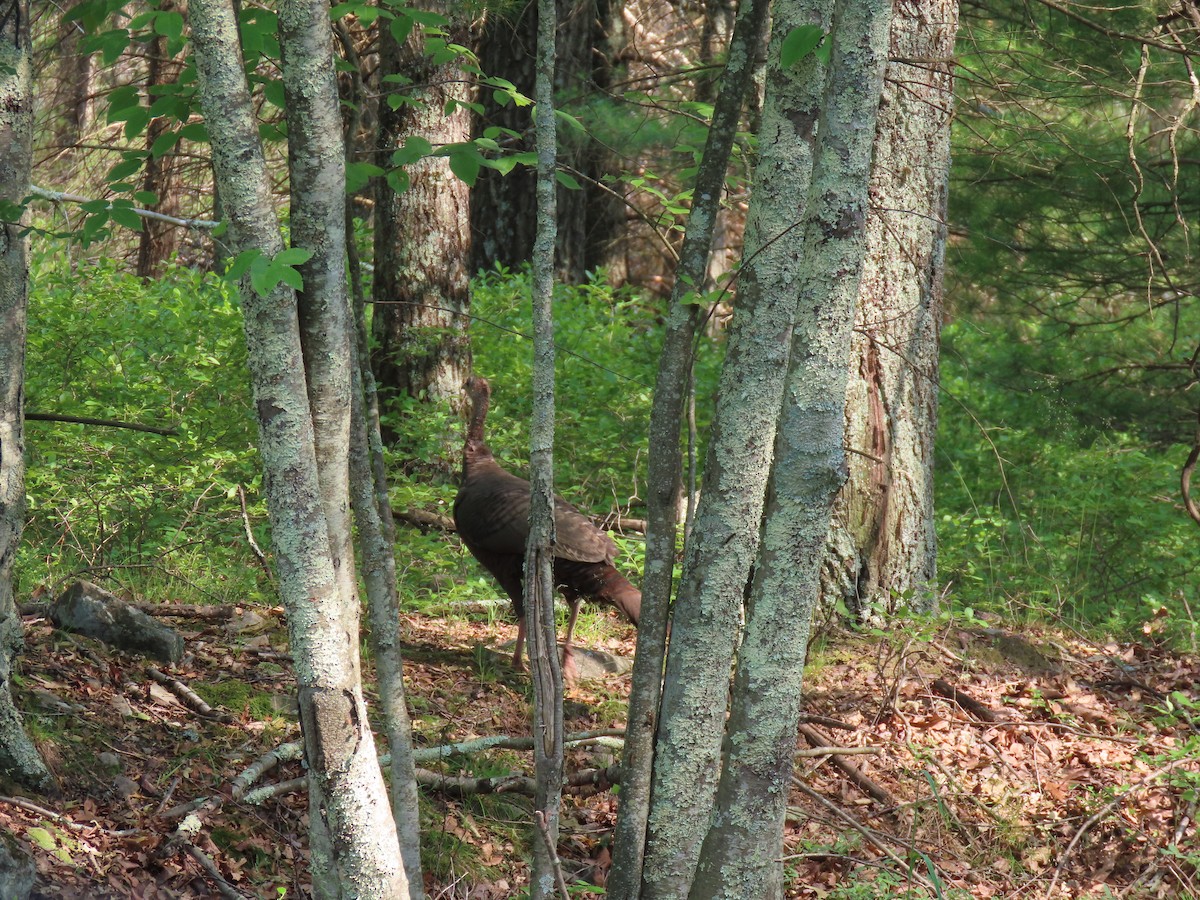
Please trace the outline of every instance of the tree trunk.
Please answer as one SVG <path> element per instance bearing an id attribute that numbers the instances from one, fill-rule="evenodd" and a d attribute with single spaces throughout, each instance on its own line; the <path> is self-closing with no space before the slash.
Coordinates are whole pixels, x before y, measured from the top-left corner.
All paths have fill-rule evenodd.
<path id="1" fill-rule="evenodd" d="M 25 730 L 11 693 L 12 660 L 22 645 L 22 623 L 16 607 L 13 567 L 23 530 L 25 511 L 25 484 L 23 387 L 29 282 L 28 243 L 20 219 L 0 209 L 0 774 L 30 788 L 43 791 L 53 789 L 53 779 Z M 26 196 L 30 181 L 33 130 L 32 53 L 26 6 L 21 0 L 0 0 L 0 204 L 18 204 Z"/>
<path id="2" fill-rule="evenodd" d="M 859 294 L 846 411 L 849 478 L 837 499 L 823 574 L 823 597 L 826 602 L 842 600 L 855 619 L 892 611 L 898 598 L 925 610 L 935 602 L 936 556 L 933 499 L 933 449 L 937 422 L 938 346 L 942 313 L 942 280 L 946 231 L 945 220 L 953 82 L 952 61 L 958 15 L 956 0 L 907 0 L 895 3 L 889 64 L 877 125 L 876 154 L 867 227 L 867 258 Z"/>
<path id="3" fill-rule="evenodd" d="M 384 179 L 379 180 L 375 223 L 374 330 L 375 341 L 374 366 L 382 401 L 398 395 L 459 405 L 471 361 L 466 315 L 469 311 L 469 187 L 451 171 L 447 157 L 426 157 L 406 167 L 410 187 L 398 195 Z M 470 140 L 470 93 L 459 60 L 436 66 L 426 54 L 421 29 L 416 27 L 401 47 L 387 26 L 380 28 L 380 83 L 390 90 L 389 76 L 404 75 L 413 85 L 400 90 L 412 98 L 393 109 L 385 96 L 379 106 L 378 165 L 389 169 L 393 154 L 410 137 L 422 137 L 435 147 Z M 448 40 L 461 43 L 467 39 L 462 25 L 452 23 Z M 449 3 L 431 0 L 422 8 L 448 16 Z"/>
<path id="4" fill-rule="evenodd" d="M 557 186 L 556 271 L 563 280 L 579 283 L 591 272 L 611 262 L 610 246 L 625 215 L 619 200 L 594 183 L 614 168 L 611 156 L 599 143 L 567 132 L 560 143 L 560 165 L 583 174 L 580 191 Z M 536 217 L 533 170 L 519 166 L 506 175 L 483 169 L 471 195 L 472 271 L 492 269 L 498 264 L 515 269 L 531 260 Z M 608 0 L 558 0 L 558 46 L 555 86 L 557 94 L 569 100 L 592 97 L 609 86 L 608 37 L 614 5 Z M 534 55 L 528 36 L 537 28 L 537 5 L 531 3 L 524 6 L 513 21 L 492 13 L 480 39 L 479 55 L 484 73 L 506 79 L 527 96 L 532 96 L 534 85 Z M 529 110 L 510 103 L 501 107 L 485 89 L 478 98 L 485 111 L 475 126 L 477 134 L 494 125 L 528 134 Z M 523 140 L 517 149 L 531 149 Z"/>
<path id="5" fill-rule="evenodd" d="M 538 0 L 539 24 L 537 35 L 536 70 L 537 230 L 533 251 L 532 313 L 534 333 L 533 414 L 531 425 L 530 472 L 531 498 L 529 536 L 526 548 L 524 594 L 533 696 L 532 728 L 536 779 L 535 822 L 529 900 L 550 900 L 559 896 L 561 873 L 556 854 L 564 769 L 563 681 L 558 651 L 554 606 L 553 547 L 555 538 L 553 472 L 555 354 L 552 311 L 556 224 L 556 140 L 554 93 L 556 19 L 554 0 Z"/>
<path id="6" fill-rule="evenodd" d="M 689 900 L 783 899 L 782 835 L 792 772 L 809 625 L 819 596 L 819 576 L 834 499 L 845 478 L 844 423 L 848 357 L 856 297 L 865 255 L 865 226 L 875 124 L 887 56 L 891 0 L 838 0 L 833 12 L 832 49 L 816 137 L 813 171 L 802 228 L 802 262 L 784 401 L 776 434 L 773 469 L 765 508 L 762 543 L 747 606 L 745 636 L 738 653 L 728 732 L 728 751 L 723 762 L 715 809 Z"/>
<path id="7" fill-rule="evenodd" d="M 164 264 L 176 256 L 180 241 L 180 229 L 174 225 L 147 217 L 142 220 L 136 270 L 139 277 L 149 279 L 159 273 Z M 156 195 L 157 199 L 151 209 L 169 215 L 179 215 L 179 199 L 176 186 L 179 169 L 179 157 L 173 149 L 165 152 L 151 152 L 145 162 L 142 189 Z M 151 103 L 157 98 L 156 87 L 176 84 L 183 67 L 183 63 L 169 55 L 169 40 L 156 32 L 148 48 L 149 65 L 146 84 Z M 152 151 L 157 141 L 174 124 L 165 116 L 158 116 L 151 121 L 146 131 L 146 149 Z M 170 11 L 177 9 L 171 0 L 161 0 L 159 10 Z"/>
<path id="8" fill-rule="evenodd" d="M 716 788 L 731 669 L 745 589 L 755 557 L 776 424 L 782 397 L 801 261 L 799 242 L 789 238 L 806 206 L 812 160 L 811 142 L 820 105 L 824 66 L 814 54 L 792 67 L 773 66 L 768 73 L 768 100 L 760 132 L 761 157 L 757 167 L 746 234 L 747 254 L 718 394 L 701 497 L 676 599 L 656 750 L 653 797 L 642 897 L 686 897 L 711 813 Z M 828 11 L 822 2 L 776 5 L 770 59 L 778 60 L 784 34 L 804 25 L 828 26 Z M 749 53 L 747 76 L 757 46 L 754 42 Z"/>
<path id="9" fill-rule="evenodd" d="M 299 690 L 298 701 L 310 782 L 310 844 L 314 889 L 320 897 L 408 897 L 408 885 L 359 681 L 357 600 L 353 590 L 353 557 L 349 556 L 345 456 L 349 411 L 349 334 L 344 289 L 338 287 L 344 276 L 344 174 L 327 7 L 321 2 L 284 2 L 279 13 L 285 87 L 289 95 L 293 233 L 312 254 L 305 271 L 305 339 L 322 332 L 323 345 L 304 346 L 296 296 L 287 284 L 243 285 L 242 300 L 274 548 Z M 209 125 L 215 167 L 234 252 L 256 252 L 259 266 L 277 262 L 284 246 L 270 200 L 268 176 L 241 59 L 235 18 L 230 0 L 192 0 L 190 9 L 201 106 Z M 309 394 L 324 405 L 316 422 Z M 298 224 L 297 205 L 312 205 Z M 339 441 L 341 447 L 319 446 L 318 441 Z"/>

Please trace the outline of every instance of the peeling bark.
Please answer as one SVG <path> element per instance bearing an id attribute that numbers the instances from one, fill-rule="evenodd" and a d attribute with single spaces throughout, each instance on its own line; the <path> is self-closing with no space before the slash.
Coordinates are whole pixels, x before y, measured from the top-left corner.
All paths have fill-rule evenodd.
<path id="1" fill-rule="evenodd" d="M 867 258 L 859 294 L 846 413 L 849 478 L 837 500 L 823 575 L 823 601 L 842 600 L 855 619 L 892 612 L 901 597 L 911 606 L 928 609 L 936 600 L 936 545 L 933 503 L 933 447 L 937 424 L 938 346 L 942 313 L 942 282 L 946 229 L 945 218 L 953 89 L 952 62 L 958 15 L 956 0 L 895 0 L 890 57 L 879 114 L 867 231 Z"/>

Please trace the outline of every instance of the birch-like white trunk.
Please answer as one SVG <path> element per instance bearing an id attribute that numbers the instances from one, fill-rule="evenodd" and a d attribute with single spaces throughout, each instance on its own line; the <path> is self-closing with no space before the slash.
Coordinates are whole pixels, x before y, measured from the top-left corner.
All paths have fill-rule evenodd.
<path id="1" fill-rule="evenodd" d="M 689 900 L 731 900 L 749 897 L 777 900 L 783 896 L 782 838 L 800 710 L 803 667 L 812 613 L 819 596 L 819 573 L 834 499 L 845 478 L 844 409 L 854 305 L 864 261 L 868 190 L 876 120 L 887 53 L 892 0 L 838 0 L 834 8 L 831 56 L 817 130 L 812 179 L 801 234 L 802 256 L 787 381 L 775 441 L 774 460 L 765 509 L 762 544 L 748 602 L 745 635 L 739 650 L 728 730 L 728 751 L 723 762 L 715 809 Z"/>
<path id="2" fill-rule="evenodd" d="M 307 157 L 291 162 L 300 197 L 308 190 L 322 191 L 339 219 L 332 234 L 312 235 L 332 223 L 333 211 L 320 209 L 306 226 L 314 253 L 304 335 L 323 329 L 329 354 L 344 354 L 316 365 L 311 388 L 295 292 L 282 283 L 261 295 L 246 282 L 241 293 L 273 542 L 298 685 L 298 699 L 310 781 L 311 858 L 315 893 L 321 897 L 407 898 L 408 886 L 359 680 L 357 601 L 353 589 L 353 558 L 348 546 L 346 447 L 349 423 L 348 315 L 343 287 L 344 244 L 339 203 L 342 199 L 340 126 L 334 125 L 332 145 L 315 135 L 301 136 L 291 151 Z M 234 252 L 252 250 L 272 260 L 285 248 L 270 196 L 268 176 L 242 64 L 235 16 L 231 0 L 193 0 L 190 9 L 201 106 L 210 130 L 214 166 Z M 330 120 L 326 103 L 336 112 L 327 11 L 318 3 L 284 3 L 280 11 L 288 88 L 319 127 Z M 308 391 L 332 405 L 315 424 Z M 331 153 L 336 163 L 307 156 Z M 318 444 L 341 439 L 341 449 Z"/>
<path id="3" fill-rule="evenodd" d="M 11 693 L 12 658 L 23 644 L 22 625 L 14 594 L 13 565 L 23 530 L 25 514 L 25 483 L 23 391 L 29 285 L 28 244 L 20 219 L 10 220 L 0 212 L 0 773 L 30 788 L 42 790 L 53 787 L 53 779 L 25 730 Z M 18 204 L 26 196 L 30 182 L 32 151 L 33 110 L 32 51 L 26 5 L 20 0 L 0 0 L 0 202 Z"/>

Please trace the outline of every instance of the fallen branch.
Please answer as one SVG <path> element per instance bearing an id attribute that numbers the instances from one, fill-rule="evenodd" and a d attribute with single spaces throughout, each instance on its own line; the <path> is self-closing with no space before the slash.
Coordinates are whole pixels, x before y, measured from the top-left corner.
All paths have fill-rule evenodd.
<path id="1" fill-rule="evenodd" d="M 177 434 L 179 429 L 145 425 L 118 420 L 55 414 L 51 414 L 25 411 L 24 416 L 25 420 L 72 424 L 78 424 L 129 430 L 165 436 L 173 436 Z"/>
<path id="2" fill-rule="evenodd" d="M 932 682 L 932 686 L 937 693 L 946 698 L 951 700 L 967 712 L 979 719 L 991 723 L 999 723 L 1005 721 L 1002 717 L 988 707 L 942 679 L 937 679 Z"/>
<path id="3" fill-rule="evenodd" d="M 177 679 L 170 677 L 154 667 L 148 667 L 146 671 L 152 679 L 169 690 L 174 695 L 188 708 L 205 718 L 228 724 L 235 721 L 234 717 L 228 713 L 218 711 L 211 706 L 185 684 Z"/>
<path id="4" fill-rule="evenodd" d="M 239 891 L 222 876 L 214 863 L 206 854 L 193 844 L 189 843 L 184 849 L 202 868 L 223 896 L 232 900 L 252 900 L 249 896 Z"/>
<path id="5" fill-rule="evenodd" d="M 894 806 L 895 802 L 889 793 L 865 775 L 854 765 L 840 755 L 829 755 L 830 763 L 841 771 L 861 790 L 882 804 L 889 807 Z M 815 727 L 801 723 L 798 728 L 799 732 L 811 746 L 826 751 L 830 749 L 831 741 Z M 829 754 L 822 752 L 822 757 Z"/>

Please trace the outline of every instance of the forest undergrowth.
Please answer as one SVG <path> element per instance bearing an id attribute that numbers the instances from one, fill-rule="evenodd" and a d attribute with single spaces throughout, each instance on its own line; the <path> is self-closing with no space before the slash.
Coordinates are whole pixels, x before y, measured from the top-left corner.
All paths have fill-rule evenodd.
<path id="1" fill-rule="evenodd" d="M 1097 644 L 1067 629 L 1008 630 L 1002 623 L 945 619 L 887 632 L 825 631 L 813 646 L 785 847 L 789 898 L 979 897 L 1192 897 L 1200 895 L 1195 817 L 1200 776 L 1200 707 L 1194 702 L 1200 663 L 1152 640 Z M 187 638 L 188 656 L 172 675 L 228 716 L 224 723 L 199 715 L 150 675 L 150 664 L 55 630 L 32 609 L 19 692 L 33 731 L 63 786 L 59 799 L 0 798 L 0 822 L 22 837 L 36 855 L 41 898 L 177 898 L 218 896 L 200 856 L 230 885 L 252 897 L 305 895 L 306 792 L 297 783 L 256 806 L 230 799 L 231 781 L 263 754 L 299 738 L 280 611 L 212 605 L 203 618 L 171 617 Z M 527 877 L 530 754 L 518 748 L 472 749 L 470 744 L 438 762 L 422 762 L 423 853 L 430 897 L 484 900 L 517 897 Z M 528 732 L 529 680 L 506 660 L 515 627 L 502 604 L 498 615 L 404 616 L 406 672 L 417 750 Z M 616 797 L 599 775 L 567 796 L 559 849 L 567 879 L 580 896 L 598 895 L 607 875 Z M 623 726 L 629 676 L 612 676 L 568 691 L 566 730 L 590 737 L 568 751 L 568 772 L 603 772 L 617 760 L 611 733 Z M 595 616 L 582 644 L 632 654 L 634 631 L 608 613 Z M 184 814 L 210 799 L 196 855 L 161 853 Z M 303 776 L 294 760 L 268 771 L 259 784 L 277 785 Z M 813 755 L 814 745 L 846 751 Z"/>

